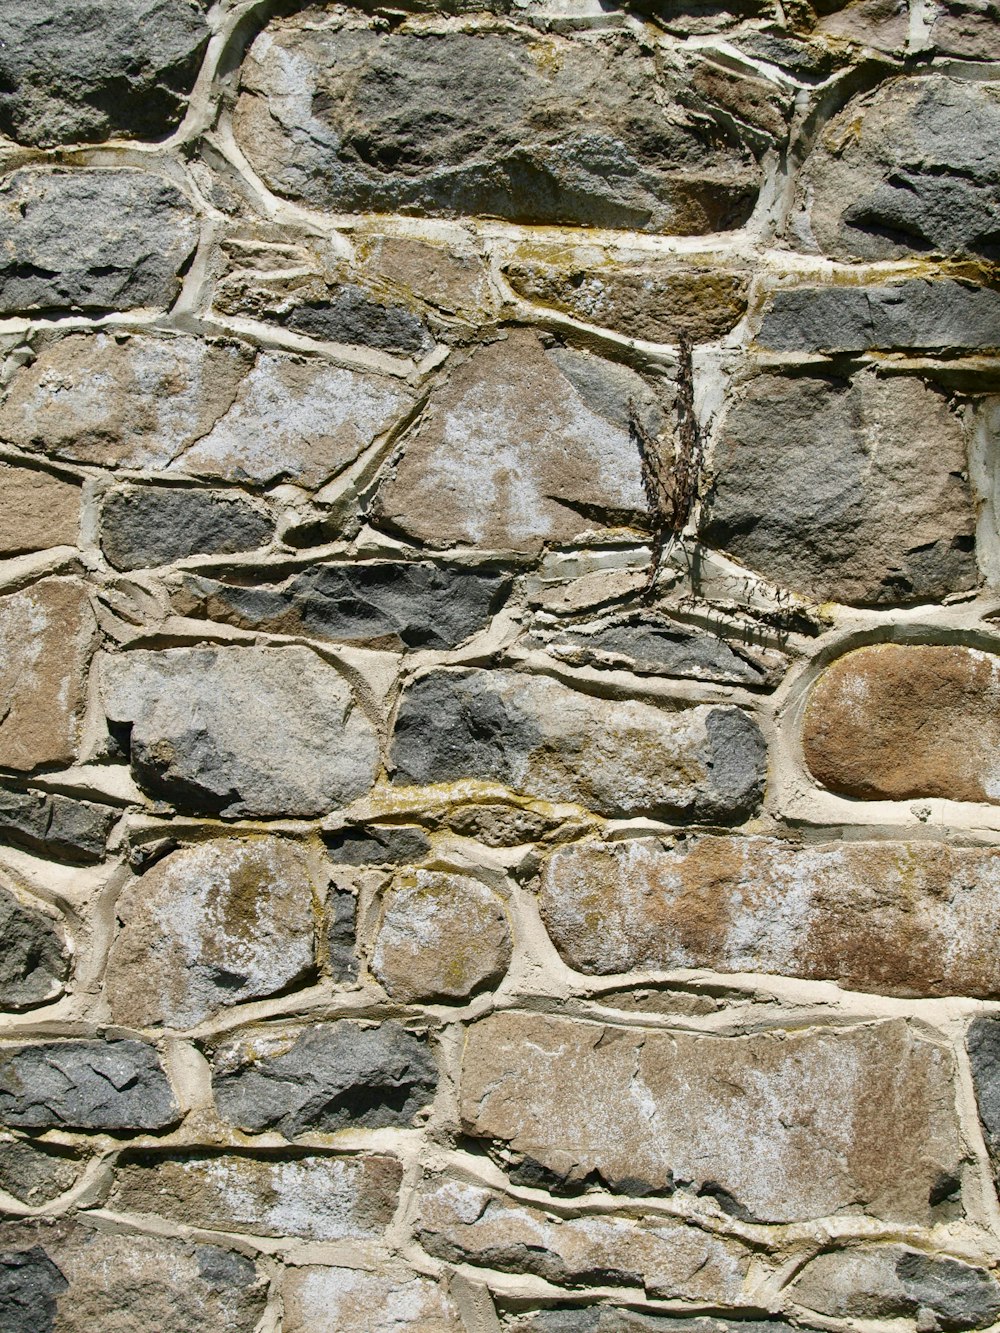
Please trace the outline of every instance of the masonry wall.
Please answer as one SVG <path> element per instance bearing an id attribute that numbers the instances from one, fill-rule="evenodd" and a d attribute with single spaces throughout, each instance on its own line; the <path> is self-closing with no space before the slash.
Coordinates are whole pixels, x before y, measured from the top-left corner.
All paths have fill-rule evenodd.
<path id="1" fill-rule="evenodd" d="M 0 32 L 0 1333 L 790 1333 L 1000 1328 L 1000 650 L 996 516 L 1000 451 L 1000 11 L 994 0 L 644 0 L 537 0 L 311 7 L 273 0 L 1 0 Z"/>

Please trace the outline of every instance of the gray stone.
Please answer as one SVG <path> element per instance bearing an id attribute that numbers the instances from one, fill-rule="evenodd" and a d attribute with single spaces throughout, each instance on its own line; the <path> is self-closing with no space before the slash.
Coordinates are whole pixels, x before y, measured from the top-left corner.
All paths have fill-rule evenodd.
<path id="1" fill-rule="evenodd" d="M 364 830 L 352 829 L 327 840 L 331 858 L 335 863 L 345 865 L 359 865 L 408 864 L 424 860 L 431 848 L 430 840 L 425 832 L 417 826 L 397 825 L 368 825 Z"/>
<path id="2" fill-rule="evenodd" d="M 108 561 L 118 570 L 130 570 L 159 565 L 196 554 L 224 554 L 247 551 L 267 545 L 273 537 L 273 521 L 244 497 L 232 493 L 178 488 L 134 486 L 111 491 L 101 506 L 101 547 Z"/>
<path id="3" fill-rule="evenodd" d="M 427 562 L 377 562 L 354 564 L 325 564 L 306 567 L 279 583 L 248 584 L 244 573 L 240 583 L 189 575 L 175 599 L 175 605 L 184 612 L 248 628 L 260 628 L 324 639 L 408 649 L 451 649 L 487 625 L 508 594 L 511 577 L 469 567 L 437 565 Z"/>
<path id="4" fill-rule="evenodd" d="M 77 1181 L 85 1162 L 64 1149 L 54 1148 L 26 1139 L 8 1139 L 0 1140 L 0 1188 L 25 1204 L 36 1207 L 49 1202 L 68 1190 Z"/>
<path id="5" fill-rule="evenodd" d="M 209 33 L 201 0 L 22 0 L 5 12 L 3 45 L 0 49 L 0 84 L 5 92 L 0 107 L 0 129 L 19 143 L 45 147 L 81 141 L 94 142 L 113 137 L 162 138 L 183 116 L 186 96 L 192 89 Z"/>
<path id="6" fill-rule="evenodd" d="M 115 809 L 36 790 L 21 791 L 0 782 L 0 842 L 6 842 L 73 862 L 94 862 L 104 859 L 108 835 L 121 813 Z"/>
<path id="7" fill-rule="evenodd" d="M 335 983 L 349 983 L 357 978 L 359 966 L 356 944 L 357 897 L 349 886 L 334 883 L 327 902 L 326 958 L 331 978 Z"/>
<path id="8" fill-rule="evenodd" d="M 496 782 L 548 801 L 573 801 L 606 816 L 648 815 L 733 821 L 750 813 L 761 799 L 766 772 L 766 748 L 756 723 L 739 709 L 699 706 L 668 713 L 646 703 L 607 700 L 584 694 L 544 677 L 532 677 L 512 671 L 475 669 L 432 673 L 415 680 L 404 692 L 397 715 L 391 750 L 395 783 L 421 784 L 473 780 Z"/>
<path id="9" fill-rule="evenodd" d="M 531 1311 L 514 1318 L 507 1326 L 508 1333 L 794 1333 L 801 1325 L 793 1326 L 782 1320 L 732 1320 L 707 1316 L 679 1317 L 641 1312 L 607 1305 L 578 1306 Z"/>
<path id="10" fill-rule="evenodd" d="M 759 187 L 759 166 L 737 139 L 684 105 L 691 100 L 690 75 L 662 64 L 625 29 L 583 42 L 533 34 L 498 23 L 477 33 L 455 26 L 425 28 L 418 20 L 386 33 L 343 23 L 318 24 L 300 16 L 273 22 L 253 44 L 244 64 L 235 128 L 244 150 L 272 189 L 320 208 L 440 216 L 486 215 L 523 223 L 574 224 L 695 234 L 738 226 L 750 215 Z M 727 71 L 725 92 L 742 79 Z"/>
<path id="11" fill-rule="evenodd" d="M 967 1042 L 979 1115 L 993 1168 L 995 1179 L 1000 1186 L 1000 1020 L 985 1017 L 975 1019 L 970 1025 Z"/>
<path id="12" fill-rule="evenodd" d="M 398 1264 L 375 1270 L 330 1265 L 318 1266 L 304 1265 L 288 1268 L 281 1288 L 284 1308 L 283 1333 L 464 1333 L 469 1328 L 444 1285 Z"/>
<path id="13" fill-rule="evenodd" d="M 801 176 L 800 197 L 818 247 L 835 258 L 878 260 L 930 252 L 996 258 L 1000 251 L 997 211 L 1000 200 L 1000 90 L 990 84 L 933 76 L 883 82 L 874 92 L 857 96 L 825 127 Z"/>
<path id="14" fill-rule="evenodd" d="M 0 187 L 0 314 L 122 311 L 142 307 L 167 307 L 180 288 L 180 272 L 197 244 L 198 228 L 190 203 L 178 189 L 163 177 L 138 169 L 75 168 L 26 168 L 6 177 Z"/>
<path id="15" fill-rule="evenodd" d="M 434 345 L 434 340 L 418 315 L 400 305 L 384 304 L 375 300 L 360 288 L 351 284 L 344 284 L 326 300 L 296 303 L 282 322 L 293 331 L 321 340 L 347 344 L 358 344 L 394 353 L 419 354 L 426 352 Z"/>
<path id="16" fill-rule="evenodd" d="M 19 901 L 10 891 L 0 886 L 0 1008 L 17 1010 L 33 1007 L 53 999 L 60 993 L 69 968 L 69 962 L 64 943 L 52 917 Z"/>
<path id="17" fill-rule="evenodd" d="M 52 1333 L 56 1311 L 56 1299 L 69 1285 L 65 1277 L 39 1244 L 28 1249 L 0 1251 L 0 1327 L 7 1333 Z"/>
<path id="18" fill-rule="evenodd" d="M 164 1071 L 153 1047 L 138 1040 L 78 1040 L 6 1047 L 0 1053 L 0 1120 L 13 1127 L 40 1129 L 67 1128 L 87 1130 L 132 1131 L 163 1129 L 179 1121 L 180 1114 Z"/>
<path id="19" fill-rule="evenodd" d="M 929 43 L 944 54 L 979 60 L 997 60 L 1000 56 L 1000 4 L 995 0 L 934 0 L 929 7 Z"/>
<path id="20" fill-rule="evenodd" d="M 151 793 L 186 808 L 230 816 L 320 815 L 365 793 L 375 779 L 379 753 L 374 728 L 355 703 L 342 675 L 305 647 L 280 648 L 180 648 L 157 651 L 139 650 L 103 658 L 101 672 L 106 710 L 113 723 L 130 726 L 130 759 L 137 781 Z"/>
<path id="21" fill-rule="evenodd" d="M 277 1036 L 263 1032 L 215 1055 L 213 1081 L 219 1113 L 231 1123 L 246 1131 L 278 1130 L 287 1140 L 311 1132 L 331 1133 L 343 1129 L 411 1125 L 417 1112 L 432 1100 L 437 1080 L 436 1067 L 425 1042 L 392 1021 L 370 1028 L 351 1021 L 336 1021 Z"/>
<path id="22" fill-rule="evenodd" d="M 764 374 L 752 380 L 723 419 L 712 460 L 714 478 L 699 535 L 765 577 L 816 599 L 866 605 L 895 604 L 934 599 L 975 586 L 977 575 L 974 551 L 975 507 L 966 475 L 968 464 L 962 424 L 940 392 L 913 378 L 882 378 L 868 370 L 849 380 Z"/>

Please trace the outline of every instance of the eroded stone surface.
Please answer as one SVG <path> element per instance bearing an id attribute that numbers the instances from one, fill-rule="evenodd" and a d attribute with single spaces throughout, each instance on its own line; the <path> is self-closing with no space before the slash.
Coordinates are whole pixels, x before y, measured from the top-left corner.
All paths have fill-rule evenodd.
<path id="1" fill-rule="evenodd" d="M 59 995 L 69 968 L 67 952 L 54 918 L 38 908 L 20 900 L 0 884 L 0 1008 L 17 1010 L 39 1005 Z"/>
<path id="2" fill-rule="evenodd" d="M 984 60 L 996 60 L 1000 55 L 1000 7 L 995 0 L 933 0 L 930 9 L 929 40 L 939 51 L 961 57 Z"/>
<path id="3" fill-rule="evenodd" d="M 269 543 L 273 535 L 273 523 L 269 516 L 238 494 L 180 488 L 134 486 L 114 490 L 105 497 L 101 511 L 101 547 L 107 559 L 118 570 L 131 570 L 168 563 L 191 555 L 233 553 L 253 550 Z"/>
<path id="4" fill-rule="evenodd" d="M 0 1188 L 20 1201 L 34 1207 L 47 1203 L 69 1189 L 81 1173 L 83 1162 L 71 1153 L 36 1143 L 29 1138 L 17 1139 L 6 1136 L 0 1143 Z"/>
<path id="5" fill-rule="evenodd" d="M 765 745 L 756 723 L 740 709 L 699 706 L 672 714 L 636 701 L 610 701 L 583 694 L 549 679 L 507 671 L 464 670 L 432 673 L 418 679 L 405 691 L 397 714 L 391 754 L 397 783 L 418 784 L 474 779 L 498 782 L 542 799 L 574 801 L 605 815 L 650 814 L 731 820 L 749 813 L 761 799 L 766 771 Z"/>
<path id="6" fill-rule="evenodd" d="M 462 1333 L 465 1327 L 457 1307 L 441 1286 L 429 1279 L 402 1268 L 379 1272 L 341 1267 L 316 1267 L 302 1266 L 289 1270 L 282 1288 L 285 1310 L 284 1333 Z"/>
<path id="7" fill-rule="evenodd" d="M 126 888 L 115 906 L 120 928 L 108 961 L 105 992 L 117 1022 L 190 1028 L 223 1007 L 268 996 L 305 982 L 314 966 L 314 906 L 323 892 L 306 851 L 292 842 L 263 836 L 251 839 L 216 839 L 169 854 Z"/>
<path id="8" fill-rule="evenodd" d="M 108 837 L 119 815 L 117 809 L 36 790 L 22 791 L 6 784 L 0 784 L 0 842 L 7 842 L 72 862 L 91 862 L 103 859 Z"/>
<path id="9" fill-rule="evenodd" d="M 392 997 L 407 1002 L 418 1000 L 462 1000 L 477 990 L 500 983 L 511 959 L 510 929 L 502 901 L 481 882 L 468 876 L 419 869 L 397 874 L 385 895 L 371 963 L 372 970 Z"/>
<path id="10" fill-rule="evenodd" d="M 512 1319 L 506 1327 L 510 1333 L 794 1333 L 793 1326 L 781 1319 L 745 1320 L 732 1320 L 707 1316 L 681 1317 L 646 1313 L 602 1304 L 583 1307 L 552 1308 L 528 1312 Z"/>
<path id="11" fill-rule="evenodd" d="M 744 394 L 728 411 L 713 451 L 713 481 L 701 530 L 703 538 L 766 577 L 819 599 L 868 605 L 931 599 L 974 586 L 977 576 L 974 552 L 975 508 L 966 475 L 968 466 L 962 426 L 942 393 L 913 378 L 883 379 L 868 371 L 849 380 L 764 374 L 751 381 Z"/>
<path id="12" fill-rule="evenodd" d="M 427 856 L 431 845 L 426 833 L 415 825 L 371 825 L 363 829 L 350 829 L 328 839 L 330 857 L 337 865 L 406 864 L 421 861 Z"/>
<path id="13" fill-rule="evenodd" d="M 993 1168 L 995 1180 L 1000 1181 L 1000 1021 L 987 1017 L 979 1017 L 971 1023 L 968 1031 L 967 1044 L 976 1096 L 978 1111 Z"/>
<path id="14" fill-rule="evenodd" d="M 565 961 L 582 972 L 612 973 L 640 969 L 706 968 L 726 972 L 764 972 L 815 979 L 832 979 L 847 987 L 907 995 L 1000 995 L 1000 967 L 989 942 L 1000 927 L 1000 857 L 993 849 L 963 849 L 922 842 L 836 842 L 798 848 L 774 839 L 703 837 L 666 847 L 652 840 L 583 844 L 552 855 L 541 879 L 541 911 L 549 933 Z"/>
<path id="15" fill-rule="evenodd" d="M 177 805 L 234 816 L 317 815 L 353 799 L 368 789 L 375 776 L 379 753 L 373 726 L 356 706 L 342 675 L 307 649 L 294 646 L 280 649 L 252 648 L 140 650 L 102 658 L 101 673 L 106 711 L 114 723 L 131 724 L 130 759 L 137 781 L 154 795 L 174 801 Z"/>
<path id="16" fill-rule="evenodd" d="M 856 1211 L 898 1221 L 927 1222 L 944 1180 L 956 1181 L 961 1153 L 955 1120 L 952 1055 L 897 1020 L 838 1031 L 812 1030 L 734 1038 L 617 1028 L 546 1015 L 506 1012 L 471 1025 L 465 1046 L 460 1107 L 465 1132 L 502 1143 L 573 1187 L 594 1178 L 627 1193 L 669 1192 L 683 1183 L 722 1197 L 731 1209 L 760 1220 L 782 1222 Z"/>
<path id="17" fill-rule="evenodd" d="M 869 800 L 941 797 L 953 800 L 1000 803 L 1000 656 L 959 646 L 919 646 L 883 644 L 858 649 L 839 658 L 821 675 L 810 695 L 803 726 L 803 746 L 806 763 L 815 780 L 838 794 Z"/>
<path id="18" fill-rule="evenodd" d="M 80 500 L 80 490 L 78 486 L 41 471 L 0 463 L 0 556 L 7 556 L 64 545 L 75 545 L 78 539 Z"/>

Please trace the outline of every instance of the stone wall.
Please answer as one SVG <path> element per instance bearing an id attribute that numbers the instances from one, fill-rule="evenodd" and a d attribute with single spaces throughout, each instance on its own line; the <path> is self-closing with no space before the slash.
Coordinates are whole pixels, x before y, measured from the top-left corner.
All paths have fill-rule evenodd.
<path id="1" fill-rule="evenodd" d="M 1000 7 L 989 0 L 458 0 L 310 7 L 284 0 L 7 0 L 0 23 L 0 1006 L 0 1332 L 38 1333 L 789 1333 L 792 1329 L 910 1333 L 1000 1327 L 1000 570 Z"/>

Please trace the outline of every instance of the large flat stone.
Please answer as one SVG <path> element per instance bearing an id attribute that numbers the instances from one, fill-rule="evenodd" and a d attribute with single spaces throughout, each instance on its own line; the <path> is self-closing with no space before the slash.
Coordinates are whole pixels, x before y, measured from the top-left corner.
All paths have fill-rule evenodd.
<path id="1" fill-rule="evenodd" d="M 0 842 L 14 844 L 70 862 L 91 862 L 103 860 L 107 839 L 120 813 L 117 809 L 31 789 L 24 791 L 0 782 Z"/>
<path id="2" fill-rule="evenodd" d="M 250 160 L 273 190 L 324 209 L 444 216 L 485 215 L 526 223 L 577 224 L 693 234 L 739 226 L 748 218 L 759 188 L 760 167 L 738 138 L 684 105 L 692 100 L 692 74 L 660 62 L 626 30 L 587 41 L 537 35 L 494 21 L 487 30 L 469 31 L 461 21 L 423 26 L 418 19 L 389 32 L 341 21 L 318 22 L 308 16 L 273 21 L 252 45 L 243 66 L 235 132 Z M 723 88 L 705 90 L 725 102 L 754 81 L 723 71 Z"/>
<path id="3" fill-rule="evenodd" d="M 766 747 L 756 722 L 738 708 L 698 706 L 671 713 L 637 701 L 611 701 L 584 694 L 552 680 L 510 670 L 439 671 L 416 679 L 404 692 L 396 718 L 391 754 L 397 783 L 414 784 L 442 783 L 473 779 L 496 782 L 548 801 L 574 801 L 602 814 L 733 820 L 749 814 L 761 800 L 766 773 Z"/>
<path id="4" fill-rule="evenodd" d="M 78 486 L 38 470 L 0 463 L 0 556 L 9 556 L 64 545 L 75 545 L 78 541 L 81 492 Z"/>
<path id="5" fill-rule="evenodd" d="M 933 0 L 930 9 L 929 41 L 939 52 L 975 60 L 997 60 L 1000 56 L 1000 6 L 996 0 Z"/>
<path id="6" fill-rule="evenodd" d="M 0 182 L 0 314 L 123 311 L 141 307 L 169 306 L 180 289 L 180 273 L 196 245 L 199 229 L 188 199 L 164 177 L 139 169 L 78 168 L 71 170 L 45 167 L 20 169 Z"/>
<path id="7" fill-rule="evenodd" d="M 460 1099 L 461 1120 L 466 1133 L 507 1147 L 573 1188 L 595 1179 L 625 1193 L 668 1192 L 681 1187 L 719 1196 L 732 1211 L 763 1221 L 785 1222 L 845 1213 L 867 1213 L 889 1221 L 927 1223 L 945 1178 L 955 1186 L 961 1156 L 950 1053 L 897 1020 L 839 1030 L 811 1030 L 728 1037 L 614 1027 L 566 1018 L 510 1011 L 485 1018 L 467 1029 Z"/>
<path id="8" fill-rule="evenodd" d="M 275 529 L 271 518 L 238 493 L 180 487 L 149 487 L 133 486 L 113 490 L 105 497 L 101 509 L 101 547 L 110 564 L 121 571 L 160 565 L 197 554 L 226 554 L 255 550 L 270 543 Z"/>
<path id="9" fill-rule="evenodd" d="M 603 1304 L 586 1306 L 556 1307 L 522 1313 L 508 1323 L 509 1333 L 795 1333 L 802 1325 L 792 1325 L 781 1319 L 735 1320 L 705 1316 L 650 1314 Z"/>
<path id="10" fill-rule="evenodd" d="M 344 677 L 306 648 L 293 646 L 286 648 L 181 648 L 158 651 L 139 650 L 102 659 L 101 674 L 106 712 L 113 723 L 130 726 L 130 759 L 136 779 L 152 794 L 188 808 L 231 816 L 319 815 L 354 799 L 368 790 L 375 777 L 379 750 L 373 726 L 356 705 Z"/>
<path id="11" fill-rule="evenodd" d="M 288 1269 L 282 1288 L 285 1314 L 284 1333 L 464 1333 L 466 1327 L 455 1304 L 441 1285 L 402 1267 L 375 1271 L 336 1266 L 320 1267 L 303 1266 Z"/>
<path id="12" fill-rule="evenodd" d="M 940 797 L 958 801 L 1000 802 L 1000 716 L 996 688 L 1000 656 L 960 646 L 920 646 L 881 644 L 854 650 L 835 661 L 819 678 L 810 695 L 803 723 L 803 748 L 807 766 L 818 782 L 838 794 L 868 800 L 904 800 L 915 797 Z"/>
<path id="13" fill-rule="evenodd" d="M 58 996 L 69 970 L 69 960 L 64 941 L 53 917 L 28 903 L 20 900 L 6 888 L 0 886 L 0 1008 L 19 1010 L 39 1005 Z"/>
<path id="14" fill-rule="evenodd" d="M 936 599 L 975 586 L 977 575 L 974 551 L 975 507 L 967 478 L 968 463 L 962 426 L 943 394 L 914 378 L 881 378 L 869 370 L 849 380 L 768 374 L 753 378 L 723 419 L 712 456 L 713 480 L 701 529 L 702 538 L 771 580 L 821 600 L 877 605 Z"/>

